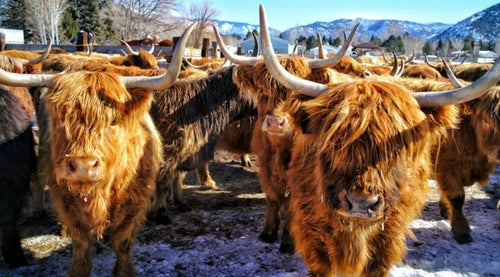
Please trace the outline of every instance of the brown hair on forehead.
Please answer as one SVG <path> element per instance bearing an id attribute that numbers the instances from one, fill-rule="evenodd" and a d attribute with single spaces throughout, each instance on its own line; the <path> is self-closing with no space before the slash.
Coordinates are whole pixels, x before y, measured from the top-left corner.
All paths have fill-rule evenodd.
<path id="1" fill-rule="evenodd" d="M 430 140 L 436 133 L 444 135 L 447 124 L 453 125 L 456 121 L 457 113 L 452 109 L 442 115 L 436 110 L 437 116 L 444 117 L 449 116 L 450 120 L 440 126 L 427 120 L 426 113 L 422 111 L 409 91 L 399 86 L 385 82 L 369 81 L 360 80 L 333 85 L 328 92 L 312 100 L 305 102 L 302 107 L 307 115 L 308 123 L 307 130 L 310 134 L 310 144 L 316 145 L 318 151 L 332 154 L 336 159 L 349 163 L 363 162 L 373 165 L 382 160 L 389 160 L 400 155 L 401 151 L 413 149 L 410 153 L 415 153 L 414 147 L 422 146 L 422 141 Z"/>

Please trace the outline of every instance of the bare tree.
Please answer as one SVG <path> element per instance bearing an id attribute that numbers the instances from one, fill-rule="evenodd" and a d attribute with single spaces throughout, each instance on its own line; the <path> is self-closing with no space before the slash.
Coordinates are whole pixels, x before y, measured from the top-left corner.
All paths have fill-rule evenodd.
<path id="1" fill-rule="evenodd" d="M 219 15 L 219 10 L 212 7 L 212 3 L 210 1 L 204 0 L 200 5 L 192 3 L 188 11 L 186 17 L 193 21 L 198 21 L 198 25 L 197 29 L 192 32 L 191 36 L 193 39 L 193 43 L 194 47 L 199 48 L 201 47 L 203 36 L 207 33 L 211 33 L 211 30 L 206 30 L 209 26 L 214 18 Z"/>
<path id="2" fill-rule="evenodd" d="M 59 44 L 59 28 L 61 16 L 68 6 L 67 0 L 41 0 L 39 1 L 25 0 L 26 14 L 26 25 L 36 31 L 35 32 L 34 37 L 43 44 L 47 44 L 47 39 L 50 39 L 55 44 Z"/>
<path id="3" fill-rule="evenodd" d="M 173 20 L 168 21 L 168 18 L 172 18 L 178 4 L 176 0 L 117 0 L 113 1 L 108 1 L 107 9 L 113 18 L 113 21 L 117 24 L 121 34 L 121 38 L 126 40 L 136 38 L 144 37 L 145 34 L 150 33 L 159 33 L 168 31 L 177 27 Z"/>

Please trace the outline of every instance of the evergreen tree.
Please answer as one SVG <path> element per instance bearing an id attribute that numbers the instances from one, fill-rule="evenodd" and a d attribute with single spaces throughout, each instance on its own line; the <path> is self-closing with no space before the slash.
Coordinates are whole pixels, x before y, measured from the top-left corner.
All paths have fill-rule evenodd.
<path id="1" fill-rule="evenodd" d="M 472 36 L 472 34 L 468 34 L 464 39 L 464 43 L 463 50 L 470 52 L 468 53 L 473 53 L 474 45 L 474 40 Z"/>
<path id="2" fill-rule="evenodd" d="M 333 46 L 338 47 L 340 45 L 341 45 L 342 42 L 340 38 L 338 37 L 336 37 L 336 38 L 332 40 L 330 38 L 329 44 Z"/>
<path id="3" fill-rule="evenodd" d="M 432 44 L 428 41 L 424 44 L 422 51 L 423 51 L 423 54 L 428 55 L 432 54 L 434 52 Z"/>
<path id="4" fill-rule="evenodd" d="M 310 49 L 315 47 L 318 46 L 318 41 L 315 36 L 312 35 L 308 37 L 306 43 L 306 49 Z"/>
<path id="5" fill-rule="evenodd" d="M 20 29 L 25 30 L 25 26 L 26 26 L 24 18 L 25 18 L 25 8 L 24 1 L 8 1 L 6 5 L 0 8 L 0 15 L 4 18 L 1 22 L 2 27 L 12 29 Z"/>
<path id="6" fill-rule="evenodd" d="M 404 45 L 401 36 L 397 36 L 391 35 L 387 40 L 383 42 L 381 46 L 384 47 L 385 47 L 386 51 L 393 52 L 391 51 L 398 52 L 404 52 Z"/>
<path id="7" fill-rule="evenodd" d="M 106 28 L 104 27 L 99 18 L 100 5 L 98 0 L 69 0 L 69 11 L 74 21 L 78 23 L 80 29 L 88 28 L 94 32 L 96 36 L 100 39 Z"/>
<path id="8" fill-rule="evenodd" d="M 378 46 L 382 46 L 383 43 L 381 39 L 375 36 L 372 36 L 370 40 L 370 44 L 371 43 Z"/>
<path id="9" fill-rule="evenodd" d="M 66 11 L 63 15 L 61 21 L 61 40 L 64 41 L 68 41 L 80 30 L 79 25 L 73 18 L 70 12 Z"/>

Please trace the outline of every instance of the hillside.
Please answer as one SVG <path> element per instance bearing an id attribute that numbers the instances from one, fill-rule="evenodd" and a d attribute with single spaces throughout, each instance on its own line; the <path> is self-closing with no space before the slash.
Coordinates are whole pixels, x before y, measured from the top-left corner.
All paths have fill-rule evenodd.
<path id="1" fill-rule="evenodd" d="M 436 41 L 440 39 L 445 40 L 449 38 L 454 39 L 462 39 L 471 34 L 475 41 L 494 42 L 500 38 L 500 3 L 488 8 L 480 12 L 476 13 L 452 26 L 451 26 L 435 37 L 430 41 Z"/>
<path id="2" fill-rule="evenodd" d="M 324 36 L 334 38 L 338 37 L 342 38 L 344 32 L 350 32 L 355 24 L 359 22 L 361 23 L 354 41 L 369 41 L 372 36 L 385 40 L 391 35 L 399 35 L 403 36 L 406 32 L 411 36 L 416 38 L 424 42 L 429 40 L 434 42 L 440 39 L 445 40 L 449 38 L 454 39 L 462 39 L 471 33 L 475 41 L 493 42 L 500 38 L 500 2 L 455 24 L 433 23 L 425 24 L 408 21 L 396 20 L 372 20 L 359 18 L 357 19 L 339 19 L 328 22 L 316 22 L 306 25 L 293 27 L 282 32 L 271 28 L 271 35 L 276 36 L 281 35 L 285 40 L 293 41 L 301 35 L 308 37 L 315 36 L 318 31 Z M 235 36 L 244 38 L 249 31 L 258 30 L 260 26 L 244 23 L 215 20 L 219 27 L 222 34 L 228 36 Z"/>

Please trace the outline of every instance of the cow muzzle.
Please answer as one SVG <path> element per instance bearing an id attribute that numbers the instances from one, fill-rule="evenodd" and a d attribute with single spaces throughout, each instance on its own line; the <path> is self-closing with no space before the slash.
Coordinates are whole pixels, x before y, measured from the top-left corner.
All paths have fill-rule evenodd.
<path id="1" fill-rule="evenodd" d="M 65 169 L 65 173 L 63 178 L 71 182 L 96 182 L 100 173 L 101 169 L 101 162 L 98 158 L 94 157 L 82 157 L 66 156 L 64 161 Z"/>
<path id="2" fill-rule="evenodd" d="M 372 195 L 368 196 L 362 195 L 357 195 L 347 192 L 346 191 L 341 200 L 343 210 L 341 213 L 345 216 L 371 220 L 375 220 L 380 217 L 383 213 L 384 206 L 385 200 L 379 195 Z"/>
<path id="3" fill-rule="evenodd" d="M 289 130 L 288 125 L 288 121 L 286 117 L 282 116 L 278 116 L 266 115 L 263 121 L 262 126 L 262 130 L 271 134 L 276 135 L 285 135 L 288 131 Z"/>

